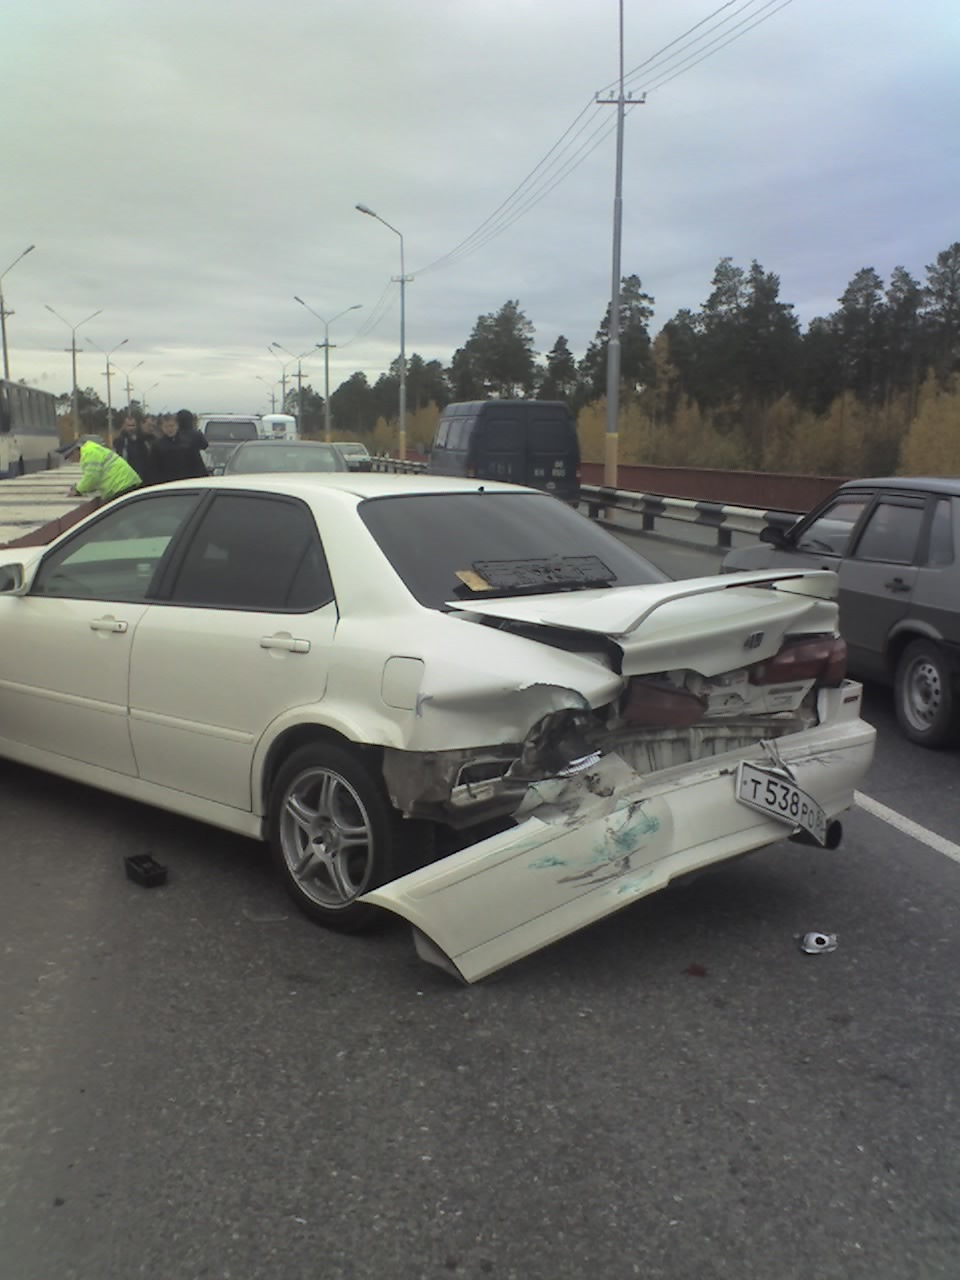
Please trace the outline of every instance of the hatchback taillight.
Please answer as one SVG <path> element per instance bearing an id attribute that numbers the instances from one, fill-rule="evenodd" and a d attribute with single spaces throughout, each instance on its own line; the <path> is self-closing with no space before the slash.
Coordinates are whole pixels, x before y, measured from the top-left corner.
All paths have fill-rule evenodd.
<path id="1" fill-rule="evenodd" d="M 820 685 L 831 687 L 839 686 L 845 677 L 847 665 L 847 646 L 844 639 L 837 637 L 819 637 L 786 643 L 774 657 L 754 665 L 750 670 L 750 682 L 755 685 L 783 684 L 795 680 L 816 679 Z"/>

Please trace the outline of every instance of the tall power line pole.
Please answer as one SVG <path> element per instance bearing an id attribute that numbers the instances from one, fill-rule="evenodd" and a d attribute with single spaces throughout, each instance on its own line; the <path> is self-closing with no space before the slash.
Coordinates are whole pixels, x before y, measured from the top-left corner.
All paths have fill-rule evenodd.
<path id="1" fill-rule="evenodd" d="M 619 0 L 619 67 L 618 92 L 616 98 L 596 99 L 598 103 L 617 106 L 615 194 L 613 212 L 613 242 L 611 298 L 608 337 L 606 395 L 606 429 L 604 483 L 609 488 L 617 488 L 618 456 L 618 430 L 621 352 L 620 331 L 623 145 L 625 106 L 633 97 L 626 97 L 624 91 L 624 11 L 623 0 Z"/>

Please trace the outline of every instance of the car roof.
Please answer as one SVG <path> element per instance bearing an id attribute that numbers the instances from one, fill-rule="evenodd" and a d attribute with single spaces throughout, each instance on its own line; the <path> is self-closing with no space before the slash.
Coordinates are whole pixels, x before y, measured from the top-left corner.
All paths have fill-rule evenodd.
<path id="1" fill-rule="evenodd" d="M 325 472 L 321 473 L 297 473 L 209 476 L 202 478 L 169 482 L 162 487 L 164 491 L 179 488 L 241 489 L 258 492 L 289 494 L 309 501 L 323 491 L 338 490 L 361 499 L 385 496 L 473 493 L 480 491 L 491 493 L 534 495 L 541 498 L 550 497 L 541 491 L 519 485 L 485 480 L 481 481 L 438 475 L 376 473 L 370 472 Z"/>
<path id="2" fill-rule="evenodd" d="M 319 441 L 295 439 L 287 439 L 276 437 L 268 437 L 243 441 L 238 444 L 238 450 L 253 447 L 276 447 L 280 446 L 285 448 L 300 447 L 314 448 L 318 447 L 328 449 L 338 447 L 333 443 Z"/>
<path id="3" fill-rule="evenodd" d="M 929 477 L 903 476 L 859 479 L 846 482 L 840 489 L 846 491 L 861 488 L 877 489 L 875 488 L 895 489 L 907 492 L 931 492 L 960 497 L 960 477 Z"/>

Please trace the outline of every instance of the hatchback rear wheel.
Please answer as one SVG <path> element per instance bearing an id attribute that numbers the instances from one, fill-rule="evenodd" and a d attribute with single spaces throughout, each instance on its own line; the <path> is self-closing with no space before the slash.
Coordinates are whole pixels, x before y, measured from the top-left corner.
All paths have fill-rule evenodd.
<path id="1" fill-rule="evenodd" d="M 932 748 L 944 746 L 954 741 L 958 732 L 957 708 L 950 667 L 945 655 L 935 642 L 919 638 L 907 646 L 898 663 L 895 680 L 895 706 L 898 722 L 906 737 L 917 744 Z"/>

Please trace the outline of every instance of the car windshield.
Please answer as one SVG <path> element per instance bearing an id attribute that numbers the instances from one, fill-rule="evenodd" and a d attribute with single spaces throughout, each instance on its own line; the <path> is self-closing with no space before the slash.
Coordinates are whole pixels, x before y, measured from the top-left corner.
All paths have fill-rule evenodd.
<path id="1" fill-rule="evenodd" d="M 323 472 L 346 471 L 346 465 L 336 449 L 322 444 L 285 446 L 279 443 L 265 443 L 260 445 L 244 445 L 238 448 L 227 463 L 226 471 L 231 474 L 246 474 L 272 472 Z"/>
<path id="2" fill-rule="evenodd" d="M 225 421 L 209 421 L 204 424 L 203 431 L 208 443 L 226 443 L 256 440 L 258 435 L 257 423 L 250 421 L 233 422 Z"/>
<path id="3" fill-rule="evenodd" d="M 416 599 L 429 608 L 443 609 L 450 601 L 584 588 L 638 585 L 667 581 L 667 575 L 614 537 L 551 496 L 526 493 L 492 493 L 481 490 L 476 492 L 403 496 L 368 499 L 359 506 L 360 515 L 377 544 Z"/>
<path id="4" fill-rule="evenodd" d="M 369 456 L 367 448 L 359 442 L 337 441 L 336 446 L 343 454 L 347 454 L 366 457 Z"/>

